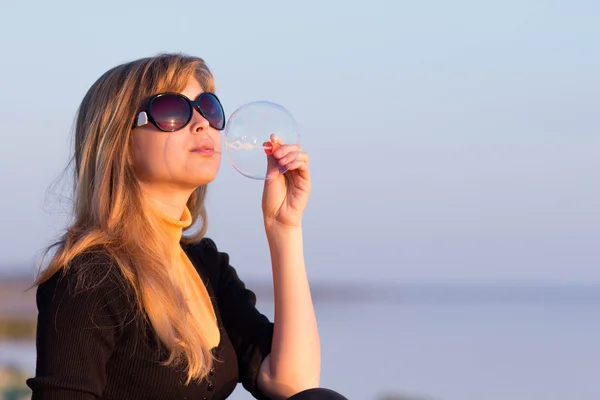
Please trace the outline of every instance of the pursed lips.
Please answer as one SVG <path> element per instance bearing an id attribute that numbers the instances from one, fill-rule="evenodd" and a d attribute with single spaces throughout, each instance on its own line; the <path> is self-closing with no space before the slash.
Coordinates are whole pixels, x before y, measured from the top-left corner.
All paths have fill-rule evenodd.
<path id="1" fill-rule="evenodd" d="M 215 153 L 215 149 L 213 144 L 211 143 L 204 143 L 202 144 L 197 146 L 190 150 L 192 153 L 196 153 L 201 155 L 205 155 L 207 156 L 212 155 Z"/>

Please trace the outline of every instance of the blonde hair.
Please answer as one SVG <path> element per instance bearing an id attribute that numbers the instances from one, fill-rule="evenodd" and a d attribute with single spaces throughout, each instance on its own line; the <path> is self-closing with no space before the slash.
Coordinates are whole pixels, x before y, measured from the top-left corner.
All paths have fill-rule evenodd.
<path id="1" fill-rule="evenodd" d="M 138 309 L 152 326 L 159 340 L 169 350 L 169 357 L 163 364 L 184 367 L 188 375 L 187 384 L 193 379 L 201 379 L 207 375 L 214 360 L 199 319 L 194 316 L 195 308 L 186 306 L 181 290 L 185 281 L 195 281 L 188 271 L 170 276 L 168 266 L 174 256 L 169 250 L 156 215 L 142 199 L 139 185 L 128 160 L 132 137 L 130 133 L 136 116 L 150 96 L 159 92 L 169 91 L 182 92 L 191 75 L 197 79 L 204 91 L 215 92 L 213 76 L 203 59 L 180 54 L 162 54 L 118 65 L 105 73 L 89 88 L 79 107 L 75 124 L 74 173 L 74 199 L 73 222 L 60 240 L 46 249 L 45 256 L 53 247 L 58 248 L 47 266 L 38 276 L 34 284 L 39 285 L 61 270 L 65 271 L 75 257 L 94 247 L 100 246 L 110 254 L 133 290 Z M 206 233 L 207 221 L 205 205 L 206 186 L 201 186 L 190 196 L 187 205 L 192 215 L 192 224 L 201 220 L 201 227 L 196 233 L 182 240 L 190 242 L 199 240 Z M 199 288 L 194 288 L 196 298 L 200 297 Z"/>

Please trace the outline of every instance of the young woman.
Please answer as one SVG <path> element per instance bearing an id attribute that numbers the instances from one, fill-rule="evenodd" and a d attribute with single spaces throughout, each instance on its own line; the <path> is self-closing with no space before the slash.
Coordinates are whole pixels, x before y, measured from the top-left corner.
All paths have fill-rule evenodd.
<path id="1" fill-rule="evenodd" d="M 303 257 L 301 220 L 311 187 L 307 155 L 300 147 L 284 144 L 270 158 L 269 168 L 282 168 L 283 175 L 265 182 L 262 203 L 264 226 L 270 249 L 274 284 L 275 314 L 274 324 L 256 310 L 254 293 L 246 288 L 229 262 L 228 253 L 220 252 L 213 241 L 205 237 L 207 218 L 204 202 L 207 185 L 216 177 L 221 161 L 220 131 L 225 127 L 225 116 L 211 74 L 203 59 L 180 54 L 163 54 L 120 65 L 103 74 L 88 91 L 78 109 L 74 155 L 75 185 L 74 221 L 56 247 L 56 252 L 37 280 L 38 319 L 36 376 L 27 381 L 35 399 L 226 399 L 239 381 L 256 399 L 345 399 L 333 391 L 319 388 L 320 366 L 319 337 Z M 186 231 L 198 221 L 199 229 Z"/>

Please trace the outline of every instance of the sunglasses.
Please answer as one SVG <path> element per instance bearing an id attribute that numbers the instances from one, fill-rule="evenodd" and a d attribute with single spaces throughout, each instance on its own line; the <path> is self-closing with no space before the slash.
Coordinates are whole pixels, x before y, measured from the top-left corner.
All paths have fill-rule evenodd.
<path id="1" fill-rule="evenodd" d="M 145 125 L 149 122 L 153 124 L 158 129 L 165 132 L 173 132 L 181 129 L 188 125 L 192 119 L 194 110 L 204 117 L 214 129 L 221 131 L 225 126 L 225 117 L 222 105 L 218 98 L 215 94 L 208 92 L 202 92 L 194 102 L 182 94 L 169 92 L 154 95 L 150 98 L 145 110 L 140 112 L 137 117 L 134 128 Z"/>

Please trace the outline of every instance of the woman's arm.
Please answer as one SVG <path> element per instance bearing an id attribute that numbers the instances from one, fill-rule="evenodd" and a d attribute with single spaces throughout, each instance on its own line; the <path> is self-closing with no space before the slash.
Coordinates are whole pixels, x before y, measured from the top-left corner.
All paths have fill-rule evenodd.
<path id="1" fill-rule="evenodd" d="M 302 231 L 302 227 L 289 227 L 274 223 L 265 225 L 271 255 L 274 286 L 275 310 L 274 328 L 271 353 L 266 357 L 261 366 L 257 383 L 261 391 L 274 399 L 285 399 L 300 391 L 319 386 L 320 372 L 320 340 L 304 261 Z"/>

